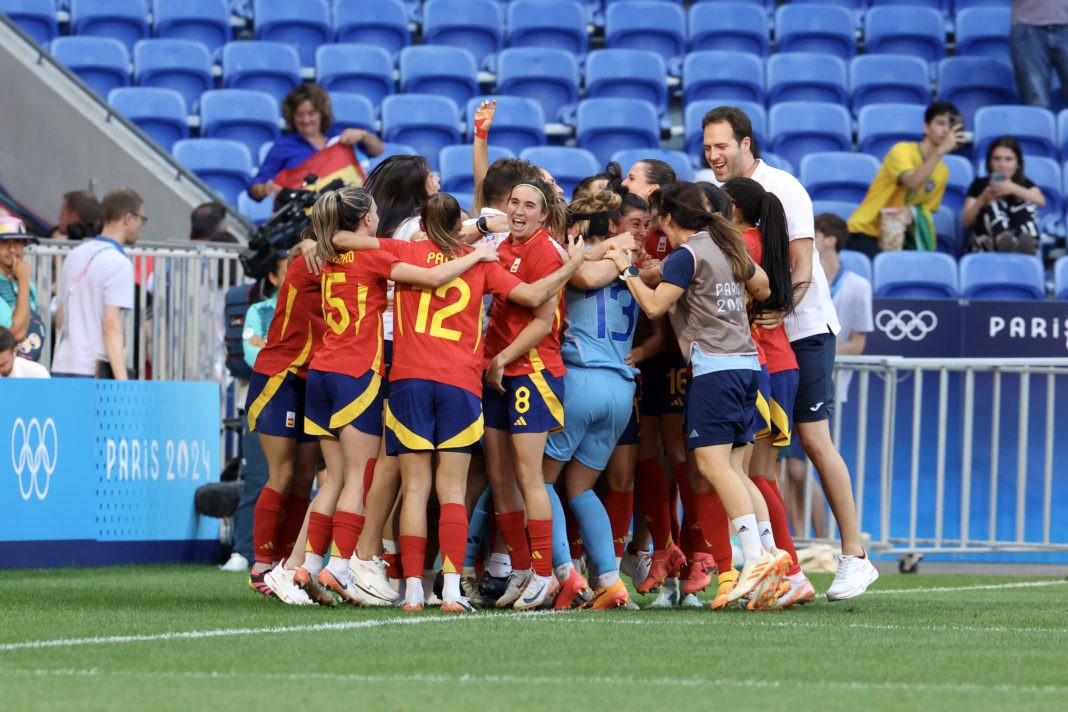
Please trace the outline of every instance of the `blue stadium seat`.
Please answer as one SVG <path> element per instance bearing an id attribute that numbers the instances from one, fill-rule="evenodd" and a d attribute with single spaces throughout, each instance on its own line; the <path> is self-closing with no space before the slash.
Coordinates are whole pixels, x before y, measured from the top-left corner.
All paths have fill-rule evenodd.
<path id="1" fill-rule="evenodd" d="M 857 203 L 853 202 L 826 200 L 813 200 L 813 214 L 818 215 L 824 213 L 831 213 L 847 221 L 857 208 Z"/>
<path id="2" fill-rule="evenodd" d="M 224 0 L 153 0 L 153 14 L 155 35 L 160 38 L 190 40 L 200 42 L 211 53 L 232 39 L 229 4 Z"/>
<path id="3" fill-rule="evenodd" d="M 726 51 L 710 51 L 690 52 L 683 61 L 683 104 L 706 99 L 714 99 L 723 103 L 734 101 L 744 101 L 765 104 L 763 61 L 758 56 Z"/>
<path id="4" fill-rule="evenodd" d="M 289 92 L 301 81 L 299 56 L 294 48 L 287 44 L 260 40 L 233 41 L 224 46 L 222 52 L 222 84 L 224 88 L 255 90 L 269 94 L 281 103 Z"/>
<path id="5" fill-rule="evenodd" d="M 321 45 L 329 42 L 333 35 L 330 10 L 325 0 L 302 0 L 298 3 L 282 2 L 275 0 L 254 0 L 254 25 L 255 37 L 260 40 L 281 42 L 296 48 L 302 67 L 314 67 L 316 49 Z"/>
<path id="6" fill-rule="evenodd" d="M 910 250 L 878 253 L 873 261 L 873 296 L 892 298 L 958 298 L 958 267 L 955 258 L 940 252 L 921 252 Z"/>
<path id="7" fill-rule="evenodd" d="M 450 98 L 460 107 L 479 92 L 476 61 L 472 53 L 459 47 L 427 45 L 406 47 L 401 51 L 399 59 L 400 81 L 400 92 L 405 93 L 435 94 Z"/>
<path id="8" fill-rule="evenodd" d="M 873 277 L 873 269 L 871 260 L 865 253 L 853 250 L 842 250 L 838 253 L 842 267 L 864 278 L 871 284 Z"/>
<path id="9" fill-rule="evenodd" d="M 745 112 L 749 118 L 752 126 L 753 137 L 759 146 L 763 147 L 767 145 L 767 116 L 766 111 L 762 103 L 758 103 L 739 101 L 722 101 L 714 100 L 694 101 L 686 105 L 684 116 L 684 139 L 686 152 L 692 157 L 697 159 L 697 165 L 701 164 L 700 158 L 703 154 L 703 131 L 702 124 L 704 116 L 713 109 L 724 105 L 733 106 Z"/>
<path id="10" fill-rule="evenodd" d="M 55 0 L 0 0 L 0 13 L 5 14 L 13 21 L 27 34 L 40 45 L 45 45 L 60 34 L 56 18 L 56 9 Z"/>
<path id="11" fill-rule="evenodd" d="M 764 7 L 744 2 L 718 2 L 714 3 L 698 3 L 691 6 L 688 13 L 688 45 L 691 52 L 712 50 L 745 53 L 765 57 L 769 54 L 769 36 L 768 17 Z"/>
<path id="12" fill-rule="evenodd" d="M 370 101 L 362 95 L 344 92 L 336 92 L 330 91 L 331 107 L 334 118 L 333 126 L 341 129 L 352 128 L 362 129 L 377 134 L 376 110 Z"/>
<path id="13" fill-rule="evenodd" d="M 669 164 L 675 170 L 677 181 L 692 181 L 694 176 L 694 169 L 690 156 L 681 151 L 662 149 L 624 149 L 613 153 L 610 160 L 620 164 L 625 174 L 629 167 L 640 161 L 648 159 L 657 159 Z"/>
<path id="14" fill-rule="evenodd" d="M 796 177 L 795 165 L 791 161 L 784 157 L 773 152 L 761 150 L 761 160 L 769 166 L 782 170 Z"/>
<path id="15" fill-rule="evenodd" d="M 148 13 L 145 0 L 70 0 L 70 22 L 71 34 L 76 35 L 107 37 L 115 39 L 123 43 L 129 53 L 138 40 L 145 39 L 149 36 Z"/>
<path id="16" fill-rule="evenodd" d="M 936 235 L 936 250 L 957 259 L 963 251 L 963 231 L 956 212 L 943 204 L 932 216 Z"/>
<path id="17" fill-rule="evenodd" d="M 258 226 L 267 220 L 273 213 L 273 200 L 254 201 L 246 192 L 242 192 L 238 194 L 237 203 L 238 212 L 255 225 Z"/>
<path id="18" fill-rule="evenodd" d="M 517 155 L 523 150 L 530 147 L 545 145 L 547 141 L 545 130 L 545 117 L 540 105 L 536 101 L 522 97 L 501 95 L 492 97 L 476 97 L 471 99 L 466 106 L 465 120 L 467 125 L 467 141 L 472 142 L 474 138 L 474 126 L 473 117 L 480 102 L 485 99 L 492 99 L 496 101 L 496 108 L 489 141 L 491 148 L 501 148 L 506 149 Z"/>
<path id="19" fill-rule="evenodd" d="M 960 291 L 962 297 L 970 299 L 1038 300 L 1045 297 L 1045 278 L 1041 262 L 1034 256 L 1008 253 L 985 252 L 964 255 L 960 261 Z"/>
<path id="20" fill-rule="evenodd" d="M 852 105 L 855 113 L 869 104 L 884 103 L 912 103 L 927 106 L 932 98 L 928 63 L 915 57 L 899 55 L 864 55 L 853 58 L 850 63 L 850 84 L 852 96 Z"/>
<path id="21" fill-rule="evenodd" d="M 468 212 L 469 214 L 473 214 L 474 194 L 470 192 L 458 192 L 454 191 L 450 193 L 456 200 L 461 209 Z"/>
<path id="22" fill-rule="evenodd" d="M 478 67 L 483 66 L 487 59 L 495 56 L 503 47 L 503 20 L 501 6 L 493 0 L 428 0 L 423 7 L 422 18 L 422 35 L 424 43 L 432 45 L 448 45 L 466 50 L 472 54 Z"/>
<path id="23" fill-rule="evenodd" d="M 1031 106 L 1000 105 L 1002 106 L 987 106 L 977 109 L 974 119 L 975 142 L 973 156 L 976 162 L 984 162 L 988 146 L 999 137 L 1009 134 L 1018 141 L 1024 154 L 1057 158 L 1059 154 L 1058 146 L 1056 120 L 1052 112 L 1044 108 Z"/>
<path id="24" fill-rule="evenodd" d="M 589 42 L 589 34 L 587 28 L 588 13 L 585 6 L 573 0 L 514 0 L 507 5 L 508 47 L 537 47 L 563 50 L 580 57 L 587 54 Z"/>
<path id="25" fill-rule="evenodd" d="M 603 164 L 590 151 L 580 148 L 557 146 L 544 146 L 526 149 L 519 154 L 521 159 L 527 160 L 552 174 L 557 183 L 564 191 L 564 198 L 569 199 L 577 184 L 587 177 L 601 173 Z"/>
<path id="26" fill-rule="evenodd" d="M 848 107 L 848 71 L 846 62 L 834 55 L 805 52 L 780 52 L 771 56 L 766 63 L 768 105 L 789 101 L 813 101 L 835 103 Z"/>
<path id="27" fill-rule="evenodd" d="M 440 96 L 421 94 L 397 94 L 386 98 L 381 106 L 382 128 L 382 138 L 387 141 L 406 144 L 415 148 L 417 153 L 426 157 L 433 171 L 437 171 L 440 151 L 444 146 L 461 143 L 459 108 L 450 98 Z"/>
<path id="28" fill-rule="evenodd" d="M 169 152 L 176 141 L 189 137 L 186 104 L 181 94 L 173 90 L 161 88 L 139 87 L 126 87 L 112 90 L 107 97 L 108 103 L 136 125 L 164 149 Z"/>
<path id="29" fill-rule="evenodd" d="M 579 70 L 575 56 L 562 50 L 531 48 L 508 48 L 499 53 L 497 65 L 497 93 L 526 97 L 537 101 L 541 106 L 547 121 L 554 122 L 559 120 L 562 109 L 577 103 L 579 96 Z"/>
<path id="30" fill-rule="evenodd" d="M 93 90 L 103 98 L 113 89 L 130 85 L 129 68 L 129 56 L 125 45 L 116 39 L 105 37 L 79 36 L 77 37 L 58 37 L 51 42 L 50 51 L 55 58 L 75 74 Z"/>
<path id="31" fill-rule="evenodd" d="M 586 59 L 585 72 L 586 98 L 622 98 L 643 101 L 654 104 L 661 116 L 667 115 L 668 103 L 667 72 L 666 64 L 660 55 L 646 50 L 604 49 L 590 52 Z"/>
<path id="32" fill-rule="evenodd" d="M 607 99 L 587 99 L 579 102 L 576 118 L 576 138 L 578 146 L 591 151 L 602 165 L 607 164 L 612 154 L 625 148 L 659 148 L 659 121 L 655 107 L 651 104 L 623 99 Z"/>
<path id="33" fill-rule="evenodd" d="M 969 8 L 982 7 L 1010 7 L 1012 0 L 953 0 L 954 8 L 957 13 Z"/>
<path id="34" fill-rule="evenodd" d="M 944 19 L 942 13 L 931 8 L 910 6 L 906 7 L 889 6 L 870 8 L 864 18 L 865 53 L 870 54 L 902 54 L 917 57 L 927 62 L 935 62 L 945 57 L 946 52 Z"/>
<path id="35" fill-rule="evenodd" d="M 1062 109 L 1057 116 L 1057 133 L 1059 140 L 1059 154 L 1062 160 L 1068 160 L 1068 109 Z"/>
<path id="36" fill-rule="evenodd" d="M 942 202 L 942 206 L 952 209 L 957 215 L 963 211 L 963 204 L 975 175 L 973 165 L 966 157 L 954 154 L 946 154 L 942 159 L 949 170 L 949 178 Z"/>
<path id="37" fill-rule="evenodd" d="M 174 145 L 173 154 L 176 159 L 199 177 L 231 205 L 236 205 L 240 194 L 248 189 L 251 182 L 253 168 L 250 153 L 242 142 L 223 139 L 202 138 L 180 140 Z"/>
<path id="38" fill-rule="evenodd" d="M 975 112 L 983 106 L 1018 103 L 1014 76 L 1011 66 L 995 60 L 983 57 L 949 57 L 938 63 L 938 99 L 953 103 L 961 112 L 967 128 L 972 126 Z"/>
<path id="39" fill-rule="evenodd" d="M 799 168 L 800 174 L 799 178 L 813 200 L 834 200 L 858 203 L 863 199 L 880 166 L 880 162 L 870 155 L 862 153 L 844 152 L 821 152 L 807 154 L 802 158 Z"/>
<path id="40" fill-rule="evenodd" d="M 783 102 L 774 105 L 769 112 L 769 149 L 789 161 L 794 166 L 798 166 L 804 154 L 819 151 L 849 151 L 852 147 L 852 120 L 848 110 L 841 105 L 815 102 Z"/>
<path id="41" fill-rule="evenodd" d="M 405 47 L 411 44 L 408 10 L 400 0 L 379 0 L 357 3 L 350 0 L 334 0 L 335 42 L 346 44 L 366 44 L 381 47 L 394 57 Z"/>
<path id="42" fill-rule="evenodd" d="M 673 3 L 632 0 L 624 0 L 607 5 L 605 16 L 605 41 L 608 48 L 651 50 L 660 54 L 667 63 L 682 57 L 686 51 L 686 18 L 682 7 Z"/>
<path id="43" fill-rule="evenodd" d="M 819 4 L 781 5 L 775 12 L 776 53 L 785 52 L 811 52 L 831 55 L 847 61 L 856 53 L 856 20 L 854 12 L 842 7 Z"/>
<path id="44" fill-rule="evenodd" d="M 1043 231 L 1058 235 L 1064 235 L 1064 216 L 1065 202 L 1062 190 L 1062 174 L 1060 164 L 1049 157 L 1024 155 L 1024 174 L 1037 186 L 1041 189 L 1046 199 L 1046 206 L 1038 211 L 1040 225 Z"/>
<path id="45" fill-rule="evenodd" d="M 264 142 L 276 140 L 280 136 L 279 125 L 280 112 L 278 102 L 268 94 L 253 90 L 231 89 L 205 91 L 200 100 L 200 135 L 204 137 L 235 140 L 245 145 L 250 155 L 258 155 L 259 148 Z"/>
<path id="46" fill-rule="evenodd" d="M 472 157 L 473 147 L 469 144 L 445 146 L 440 152 L 439 159 L 441 184 L 439 189 L 443 192 L 452 193 L 456 191 L 473 192 L 475 187 Z M 499 158 L 515 158 L 516 154 L 512 150 L 491 144 L 488 148 L 488 162 L 491 164 Z"/>
<path id="47" fill-rule="evenodd" d="M 1010 19 L 1011 11 L 1006 7 L 977 7 L 963 9 L 957 13 L 955 20 L 956 33 L 955 54 L 959 56 L 982 56 L 1005 62 L 1011 62 L 1009 47 Z"/>
<path id="48" fill-rule="evenodd" d="M 923 119 L 926 107 L 914 104 L 869 104 L 858 111 L 858 136 L 857 145 L 858 151 L 870 154 L 881 160 L 893 145 L 901 141 L 920 141 L 923 135 Z"/>
<path id="49" fill-rule="evenodd" d="M 1054 275 L 1054 298 L 1060 300 L 1068 300 L 1068 255 L 1063 255 L 1056 260 L 1053 271 Z"/>
<path id="50" fill-rule="evenodd" d="M 370 158 L 368 162 L 370 170 L 372 169 L 387 158 L 394 155 L 417 155 L 418 153 L 415 148 L 409 145 L 393 142 L 383 141 L 383 153 L 377 156 Z"/>
<path id="51" fill-rule="evenodd" d="M 208 49 L 198 41 L 186 39 L 154 39 L 139 41 L 134 48 L 134 83 L 139 86 L 173 89 L 181 94 L 190 113 L 197 111 L 201 94 L 213 88 L 212 64 Z"/>
<path id="52" fill-rule="evenodd" d="M 368 99 L 374 107 L 378 107 L 386 96 L 395 93 L 393 58 L 388 51 L 380 47 L 369 45 L 339 44 L 328 44 L 318 48 L 315 61 L 317 82 L 327 90 L 361 95 Z"/>

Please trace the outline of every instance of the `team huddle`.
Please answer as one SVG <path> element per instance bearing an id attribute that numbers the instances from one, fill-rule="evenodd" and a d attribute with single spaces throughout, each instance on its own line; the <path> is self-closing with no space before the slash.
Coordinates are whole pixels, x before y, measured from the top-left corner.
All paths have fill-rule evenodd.
<path id="1" fill-rule="evenodd" d="M 655 160 L 638 161 L 624 177 L 615 165 L 579 184 L 568 207 L 547 172 L 518 159 L 484 160 L 494 106 L 485 103 L 475 116 L 476 220 L 466 220 L 454 197 L 436 192 L 436 181 L 420 157 L 390 157 L 370 173 L 364 188 L 348 187 L 322 195 L 311 211 L 311 225 L 284 277 L 264 346 L 255 360 L 246 406 L 249 428 L 259 434 L 270 476 L 256 504 L 253 535 L 256 561 L 249 582 L 253 589 L 291 604 L 352 604 L 466 612 L 480 606 L 521 609 L 634 607 L 621 573 L 643 594 L 659 592 L 653 606 L 704 606 L 695 595 L 715 585 L 711 608 L 780 609 L 813 601 L 817 594 L 798 564 L 775 474 L 777 453 L 799 435 L 820 471 L 842 533 L 843 552 L 829 601 L 861 594 L 878 575 L 860 548 L 854 513 L 843 512 L 841 478 L 826 423 L 837 321 L 825 276 L 812 257 L 812 206 L 807 197 L 807 230 L 790 186 L 751 153 L 748 120 L 738 109 L 720 108 L 706 116 L 705 153 L 722 184 L 676 182 L 671 166 Z M 403 210 L 402 176 L 414 173 L 426 198 Z M 314 499 L 308 499 L 320 457 L 325 464 Z M 742 566 L 735 569 L 731 534 L 737 535 Z"/>

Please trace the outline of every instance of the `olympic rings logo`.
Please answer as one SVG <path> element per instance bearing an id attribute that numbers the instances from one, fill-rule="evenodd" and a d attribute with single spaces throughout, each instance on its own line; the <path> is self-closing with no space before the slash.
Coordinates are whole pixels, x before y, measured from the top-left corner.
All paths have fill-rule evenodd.
<path id="1" fill-rule="evenodd" d="M 21 417 L 15 420 L 11 436 L 11 458 L 14 469 L 19 481 L 19 488 L 22 498 L 28 501 L 34 493 L 39 500 L 44 500 L 48 493 L 51 477 L 56 468 L 58 455 L 58 440 L 56 427 L 52 418 L 47 418 L 42 425 L 35 417 L 27 424 Z"/>
<path id="2" fill-rule="evenodd" d="M 937 316 L 930 310 L 921 311 L 917 313 L 910 310 L 903 310 L 899 312 L 884 309 L 875 316 L 875 324 L 890 340 L 896 342 L 907 338 L 912 341 L 920 341 L 937 328 L 938 324 Z"/>

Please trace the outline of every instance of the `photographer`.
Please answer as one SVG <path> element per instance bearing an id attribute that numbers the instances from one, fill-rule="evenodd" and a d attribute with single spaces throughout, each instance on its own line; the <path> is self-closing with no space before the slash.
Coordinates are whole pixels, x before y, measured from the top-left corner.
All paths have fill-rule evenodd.
<path id="1" fill-rule="evenodd" d="M 1024 159 L 1019 145 L 1015 138 L 1005 135 L 992 142 L 988 148 L 985 165 L 988 175 L 974 180 L 969 188 L 961 216 L 963 226 L 972 230 L 968 252 L 996 251 L 1035 254 L 1040 235 L 1036 211 L 1045 206 L 1045 198 L 1041 190 L 1024 176 Z"/>

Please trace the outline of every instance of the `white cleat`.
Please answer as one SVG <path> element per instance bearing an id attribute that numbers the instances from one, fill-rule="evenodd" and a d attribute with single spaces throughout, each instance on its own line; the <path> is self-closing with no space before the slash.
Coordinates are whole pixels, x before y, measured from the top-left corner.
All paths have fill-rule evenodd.
<path id="1" fill-rule="evenodd" d="M 528 610 L 537 608 L 544 603 L 549 592 L 552 582 L 555 577 L 551 574 L 548 576 L 541 576 L 533 573 L 530 577 L 527 585 L 518 598 L 514 601 L 513 607 L 517 610 Z"/>
<path id="2" fill-rule="evenodd" d="M 365 562 L 354 555 L 350 560 L 350 573 L 354 596 L 365 605 L 388 605 L 399 598 L 399 593 L 390 585 L 387 573 L 387 563 L 378 556 L 373 556 L 371 560 Z"/>
<path id="3" fill-rule="evenodd" d="M 636 554 L 632 554 L 628 551 L 625 551 L 620 564 L 620 573 L 630 577 L 634 586 L 637 587 L 648 578 L 650 569 L 652 564 L 652 553 L 647 550 L 639 550 Z"/>
<path id="4" fill-rule="evenodd" d="M 513 570 L 508 576 L 508 581 L 504 592 L 495 604 L 497 608 L 507 608 L 512 606 L 520 597 L 533 575 L 533 570 Z"/>
<path id="5" fill-rule="evenodd" d="M 879 574 L 865 551 L 864 557 L 848 555 L 840 555 L 835 577 L 826 594 L 827 600 L 832 602 L 849 599 L 863 594 L 871 583 L 878 579 Z"/>
<path id="6" fill-rule="evenodd" d="M 284 568 L 281 563 L 264 575 L 264 581 L 281 601 L 290 605 L 315 605 L 306 592 L 295 584 L 294 579 L 295 571 Z"/>

